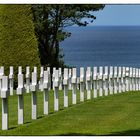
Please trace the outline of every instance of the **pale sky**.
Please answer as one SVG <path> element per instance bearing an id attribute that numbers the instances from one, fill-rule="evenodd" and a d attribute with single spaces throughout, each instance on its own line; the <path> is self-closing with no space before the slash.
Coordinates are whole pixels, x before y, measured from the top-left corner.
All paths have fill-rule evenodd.
<path id="1" fill-rule="evenodd" d="M 94 12 L 94 16 L 95 15 L 97 19 L 93 22 L 95 23 L 90 24 L 91 26 L 94 25 L 119 25 L 117 26 L 124 25 L 140 25 L 140 4 L 138 5 L 128 5 L 124 4 L 126 5 L 106 5 L 104 9 L 102 10 L 100 10 L 96 12 Z"/>

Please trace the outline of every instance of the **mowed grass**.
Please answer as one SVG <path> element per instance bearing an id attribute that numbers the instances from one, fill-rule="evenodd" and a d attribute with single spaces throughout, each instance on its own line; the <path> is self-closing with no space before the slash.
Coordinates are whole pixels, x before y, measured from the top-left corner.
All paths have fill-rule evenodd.
<path id="1" fill-rule="evenodd" d="M 112 135 L 140 135 L 140 92 L 133 92 L 121 93 L 107 96 L 99 97 L 96 99 L 87 100 L 84 102 L 80 102 L 79 96 L 79 92 L 77 92 L 77 104 L 72 106 L 71 91 L 69 91 L 69 107 L 64 109 L 63 104 L 63 91 L 59 92 L 60 106 L 60 111 L 54 113 L 53 98 L 53 90 L 48 94 L 50 94 L 49 111 L 49 115 L 43 115 L 43 93 L 38 91 L 38 120 L 31 120 L 31 94 L 24 94 L 24 109 L 25 123 L 22 125 L 17 125 L 17 107 L 18 99 L 16 95 L 9 97 L 9 130 L 4 131 L 0 130 L 0 135 L 23 135 L 21 136 L 34 135 L 45 136 L 49 135 L 53 136 L 54 135 Z M 0 115 L 1 113 L 1 107 L 0 108 Z M 1 121 L 0 122 L 0 129 L 1 127 Z M 86 100 L 86 93 L 85 98 Z M 0 105 L 1 106 L 1 100 Z M 0 119 L 1 120 L 1 114 Z"/>

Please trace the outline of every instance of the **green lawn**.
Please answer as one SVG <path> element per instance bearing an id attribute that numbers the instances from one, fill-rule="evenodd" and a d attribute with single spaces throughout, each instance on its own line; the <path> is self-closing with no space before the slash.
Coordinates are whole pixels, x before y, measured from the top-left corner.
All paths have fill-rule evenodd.
<path id="1" fill-rule="evenodd" d="M 53 111 L 53 93 L 51 90 L 50 95 L 50 111 L 49 115 L 45 116 L 43 114 L 43 96 L 42 92 L 38 93 L 38 120 L 31 120 L 31 98 L 30 94 L 25 94 L 24 98 L 25 106 L 25 114 L 24 112 L 25 120 L 25 124 L 21 125 L 17 125 L 17 96 L 15 95 L 9 98 L 9 130 L 4 131 L 0 130 L 0 135 L 140 135 L 140 92 L 135 92 L 123 93 L 115 95 L 110 95 L 107 97 L 100 97 L 96 99 L 92 99 L 81 103 L 79 100 L 79 92 L 77 95 L 77 105 L 72 105 L 71 96 L 71 92 L 69 92 L 69 108 L 63 108 L 63 92 L 60 92 L 60 111 L 56 112 Z M 1 100 L 0 102 L 0 114 L 1 112 Z M 0 129 L 1 127 L 1 121 L 0 122 Z M 1 114 L 0 119 L 1 120 Z"/>

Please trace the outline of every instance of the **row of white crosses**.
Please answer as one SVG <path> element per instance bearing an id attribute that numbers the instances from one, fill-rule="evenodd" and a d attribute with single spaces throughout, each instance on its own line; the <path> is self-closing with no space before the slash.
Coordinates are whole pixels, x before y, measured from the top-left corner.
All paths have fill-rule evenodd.
<path id="1" fill-rule="evenodd" d="M 130 91 L 140 90 L 140 69 L 135 68 L 123 67 L 104 67 L 93 67 L 93 70 L 91 67 L 87 67 L 86 71 L 82 66 L 80 69 L 80 77 L 77 77 L 77 69 L 75 68 L 70 69 L 65 67 L 63 73 L 60 67 L 58 70 L 55 67 L 53 70 L 52 78 L 54 94 L 54 111 L 59 111 L 59 90 L 64 89 L 64 107 L 68 107 L 68 90 L 72 91 L 72 104 L 77 104 L 77 90 L 81 89 L 80 90 L 80 101 L 85 101 L 85 88 L 86 90 L 86 95 L 87 95 L 86 99 L 91 99 L 93 93 L 93 98 L 97 98 L 99 96 L 121 93 L 121 92 Z M 18 124 L 24 124 L 24 101 L 23 94 L 31 92 L 32 108 L 32 119 L 37 119 L 37 91 L 39 90 L 43 92 L 44 98 L 44 113 L 45 115 L 49 114 L 49 92 L 51 88 L 51 76 L 49 66 L 46 71 L 42 66 L 40 72 L 40 79 L 38 83 L 37 78 L 37 67 L 34 67 L 34 71 L 30 74 L 30 67 L 26 67 L 26 74 L 25 76 L 26 80 L 24 84 L 24 76 L 22 72 L 22 67 L 18 67 L 18 86 L 16 90 L 16 94 L 18 97 Z M 2 100 L 2 130 L 8 130 L 8 96 L 13 94 L 13 90 L 14 74 L 13 67 L 10 67 L 9 77 L 4 75 L 4 67 L 0 67 L 0 93 Z M 80 89 L 77 83 L 80 84 Z M 30 80 L 31 77 L 31 82 Z"/>
<path id="2" fill-rule="evenodd" d="M 85 71 L 84 73 L 84 68 L 80 68 L 80 99 L 81 101 L 84 100 L 83 97 L 84 86 L 86 86 L 87 94 L 87 99 L 91 99 L 91 92 L 93 88 L 93 97 L 96 98 L 97 96 L 101 96 L 105 95 L 106 96 L 109 94 L 114 94 L 121 93 L 127 91 L 132 91 L 140 90 L 140 69 L 136 68 L 122 67 L 115 67 L 109 66 L 111 67 L 104 66 L 106 67 L 93 67 L 93 71 L 92 72 L 91 67 L 87 67 L 86 73 Z M 84 82 L 84 75 L 86 75 L 86 79 Z"/>

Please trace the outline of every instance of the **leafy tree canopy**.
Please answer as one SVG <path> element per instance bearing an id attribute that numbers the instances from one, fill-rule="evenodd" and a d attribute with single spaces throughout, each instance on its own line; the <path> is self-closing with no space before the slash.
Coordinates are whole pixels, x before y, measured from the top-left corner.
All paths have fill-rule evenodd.
<path id="1" fill-rule="evenodd" d="M 33 5 L 32 10 L 33 8 L 33 11 L 35 27 L 36 34 L 39 42 L 39 47 L 41 59 L 41 63 L 44 65 L 48 65 L 52 67 L 55 66 L 55 67 L 64 66 L 63 59 L 62 60 L 63 56 L 59 47 L 59 42 L 62 41 L 71 35 L 71 33 L 67 32 L 65 29 L 66 27 L 74 25 L 83 26 L 85 26 L 89 24 L 89 22 L 93 22 L 96 18 L 94 15 L 94 11 L 97 11 L 104 8 L 105 5 L 99 4 L 83 4 L 85 5 L 79 4 L 58 4 L 52 5 L 54 4 L 50 5 Z"/>

